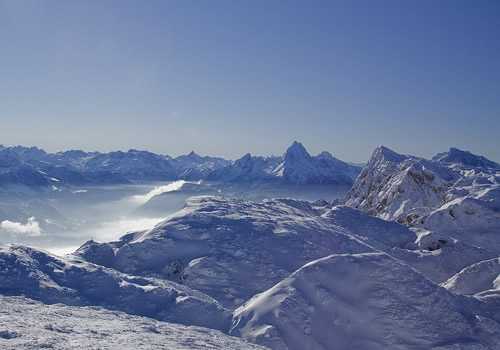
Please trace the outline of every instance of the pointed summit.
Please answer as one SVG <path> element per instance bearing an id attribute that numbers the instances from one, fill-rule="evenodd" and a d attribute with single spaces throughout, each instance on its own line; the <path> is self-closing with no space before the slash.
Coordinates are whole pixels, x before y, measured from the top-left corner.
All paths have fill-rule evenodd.
<path id="1" fill-rule="evenodd" d="M 202 157 L 193 151 L 191 151 L 186 157 L 192 160 L 193 161 L 199 161 L 204 157 Z"/>
<path id="2" fill-rule="evenodd" d="M 294 141 L 290 147 L 286 150 L 285 155 L 285 156 L 290 154 L 301 155 L 305 155 L 310 156 L 303 145 L 299 142 L 298 141 Z"/>
<path id="3" fill-rule="evenodd" d="M 384 146 L 380 145 L 374 151 L 372 155 L 371 159 L 383 159 L 383 160 L 392 162 L 397 163 L 404 161 L 407 157 L 398 153 L 395 152 L 388 148 Z"/>

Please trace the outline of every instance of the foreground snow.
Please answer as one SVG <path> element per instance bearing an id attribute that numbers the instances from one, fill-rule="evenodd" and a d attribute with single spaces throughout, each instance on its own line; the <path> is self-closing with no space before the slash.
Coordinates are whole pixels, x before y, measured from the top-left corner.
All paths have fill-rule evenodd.
<path id="1" fill-rule="evenodd" d="M 173 349 L 181 350 L 202 349 L 262 349 L 262 347 L 248 343 L 238 338 L 226 335 L 218 331 L 206 328 L 185 326 L 132 315 L 123 312 L 107 310 L 100 307 L 73 307 L 60 304 L 48 305 L 23 297 L 12 297 L 0 295 L 0 348 L 4 350 L 35 349 L 47 348 L 52 349 Z"/>
<path id="2" fill-rule="evenodd" d="M 456 296 L 437 286 L 385 254 L 379 253 L 332 255 L 309 263 L 269 290 L 255 297 L 236 310 L 232 333 L 276 349 L 398 349 L 490 349 L 500 340 L 488 335 L 498 333 L 498 325 L 473 315 Z"/>
<path id="3" fill-rule="evenodd" d="M 188 325 L 197 325 L 226 331 L 230 323 L 230 312 L 221 307 L 218 302 L 204 294 L 173 282 L 151 278 L 145 278 L 123 274 L 115 270 L 69 257 L 62 258 L 40 250 L 20 245 L 10 245 L 5 247 L 0 247 L 0 293 L 10 295 L 23 295 L 50 304 L 58 302 L 78 306 L 96 305 L 123 311 L 132 314 Z"/>

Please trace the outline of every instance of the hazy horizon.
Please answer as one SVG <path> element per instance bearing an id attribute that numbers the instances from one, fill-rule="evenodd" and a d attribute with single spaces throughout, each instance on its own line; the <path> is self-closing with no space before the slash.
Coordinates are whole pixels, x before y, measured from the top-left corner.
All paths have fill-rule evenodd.
<path id="1" fill-rule="evenodd" d="M 313 152 L 304 144 L 299 140 L 294 140 L 280 152 L 265 154 L 254 154 L 248 151 L 235 158 L 229 158 L 219 155 L 201 153 L 194 150 L 179 154 L 160 153 L 145 149 L 135 149 L 139 151 L 146 151 L 165 156 L 169 156 L 173 158 L 180 156 L 187 155 L 192 151 L 201 156 L 220 157 L 229 160 L 234 161 L 242 157 L 246 154 L 249 153 L 253 156 L 260 156 L 264 157 L 271 156 L 280 156 L 285 153 L 286 149 L 291 146 L 292 143 L 296 141 L 301 143 L 306 149 L 311 156 L 315 156 L 325 151 L 329 152 L 335 157 L 343 161 L 355 164 L 362 164 L 367 162 L 375 148 L 371 150 L 369 156 L 364 160 L 353 160 L 341 158 L 333 151 L 325 149 Z M 100 150 L 70 148 L 61 150 L 51 150 L 35 145 L 8 145 L 0 143 L 0 146 L 9 147 L 14 147 L 18 146 L 27 147 L 36 147 L 43 150 L 48 153 L 55 153 L 68 151 L 81 150 L 88 153 L 96 152 L 105 153 L 121 151 L 122 152 L 127 152 L 135 148 L 121 149 L 112 149 L 104 151 Z M 384 146 L 398 153 L 408 155 L 415 156 L 427 159 L 430 159 L 439 153 L 446 152 L 451 148 L 457 148 L 463 151 L 474 153 L 466 149 L 460 149 L 459 147 L 451 146 L 446 149 L 437 151 L 434 153 L 427 156 L 415 153 L 404 153 L 382 144 L 377 146 Z M 489 157 L 490 160 L 500 163 L 500 161 Z M 477 154 L 475 155 L 485 156 L 481 154 Z"/>

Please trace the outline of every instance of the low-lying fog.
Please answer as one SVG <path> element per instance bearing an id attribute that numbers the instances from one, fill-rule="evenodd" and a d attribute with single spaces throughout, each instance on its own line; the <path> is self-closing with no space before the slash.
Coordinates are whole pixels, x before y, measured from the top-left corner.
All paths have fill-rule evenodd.
<path id="1" fill-rule="evenodd" d="M 45 249 L 59 255 L 72 252 L 89 239 L 102 242 L 116 240 L 128 232 L 147 230 L 182 208 L 187 198 L 196 195 L 222 195 L 259 201 L 267 198 L 286 197 L 312 201 L 319 199 L 330 200 L 343 197 L 348 188 L 331 186 L 289 187 L 265 187 L 231 186 L 212 183 L 181 181 L 154 183 L 144 183 L 131 185 L 97 186 L 84 187 L 68 190 L 62 190 L 48 194 L 28 197 L 20 195 L 0 198 L 0 242 L 4 244 L 11 243 L 23 243 Z"/>

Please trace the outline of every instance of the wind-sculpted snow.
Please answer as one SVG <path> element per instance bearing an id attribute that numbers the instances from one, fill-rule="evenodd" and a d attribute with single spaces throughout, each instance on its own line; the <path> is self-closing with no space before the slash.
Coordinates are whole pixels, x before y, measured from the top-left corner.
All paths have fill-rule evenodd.
<path id="1" fill-rule="evenodd" d="M 429 212 L 414 222 L 414 226 L 443 232 L 475 245 L 492 250 L 500 255 L 500 177 L 493 177 L 489 183 L 478 183 L 478 179 L 485 178 L 480 175 L 474 179 L 470 179 L 465 183 L 461 181 L 453 186 L 448 192 L 447 202 L 441 206 Z"/>
<path id="2" fill-rule="evenodd" d="M 456 293 L 468 295 L 474 295 L 485 296 L 495 294 L 500 297 L 500 257 L 498 258 L 490 259 L 473 264 L 464 269 L 442 284 L 444 287 Z"/>
<path id="3" fill-rule="evenodd" d="M 10 245 L 5 247 L 0 247 L 0 293 L 10 295 L 23 295 L 47 303 L 63 303 L 76 306 L 97 305 L 126 312 L 132 314 L 188 325 L 198 325 L 223 330 L 227 330 L 230 315 L 213 299 L 199 292 L 172 282 L 127 275 L 111 269 L 72 258 L 61 258 L 40 250 L 20 245 Z"/>
<path id="4" fill-rule="evenodd" d="M 468 266 L 477 262 L 497 256 L 494 252 L 467 243 L 440 233 L 419 229 L 410 229 L 393 221 L 382 220 L 376 217 L 369 216 L 358 210 L 338 205 L 324 215 L 343 228 L 346 233 L 379 251 L 385 252 L 412 267 L 437 284 L 445 281 L 459 271 Z"/>
<path id="5" fill-rule="evenodd" d="M 173 349 L 180 350 L 203 349 L 237 349 L 246 350 L 263 348 L 257 345 L 248 343 L 238 338 L 226 335 L 218 331 L 210 329 L 157 321 L 149 318 L 134 316 L 123 312 L 108 310 L 98 307 L 73 307 L 60 304 L 48 305 L 22 297 L 12 297 L 0 295 L 0 348 L 4 350 L 21 350 L 46 348 L 59 350 L 76 349 Z"/>
<path id="6" fill-rule="evenodd" d="M 494 349 L 499 340 L 483 334 L 483 329 L 499 332 L 498 324 L 480 320 L 460 302 L 459 298 L 432 283 L 414 271 L 382 253 L 332 255 L 309 263 L 272 288 L 254 297 L 235 311 L 231 333 L 275 349 L 433 349 Z"/>

